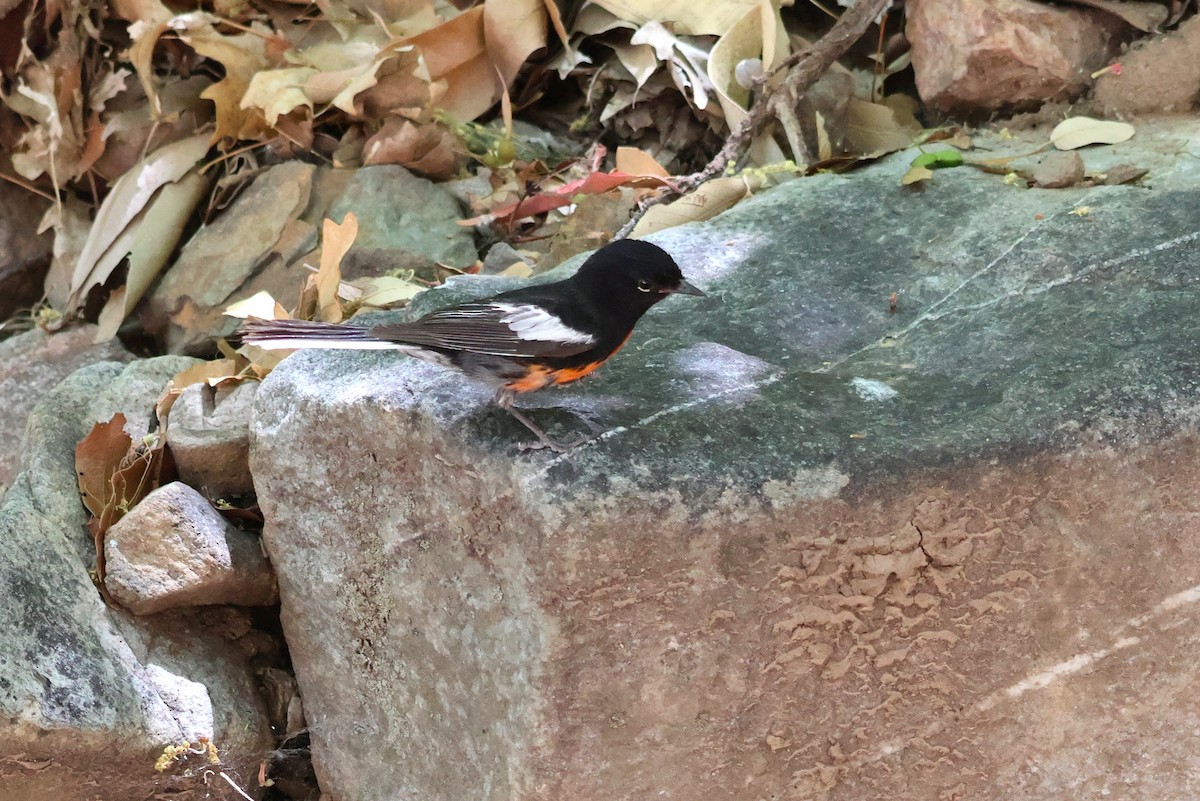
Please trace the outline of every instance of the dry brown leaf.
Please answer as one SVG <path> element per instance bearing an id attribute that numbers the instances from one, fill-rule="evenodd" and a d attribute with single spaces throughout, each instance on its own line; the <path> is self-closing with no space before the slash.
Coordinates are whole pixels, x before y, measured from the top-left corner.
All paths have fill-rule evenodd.
<path id="1" fill-rule="evenodd" d="M 873 157 L 910 147 L 920 130 L 919 124 L 903 112 L 883 104 L 872 103 L 851 97 L 847 109 L 844 133 L 848 144 L 856 154 Z"/>
<path id="2" fill-rule="evenodd" d="M 546 46 L 547 13 L 545 0 L 484 0 L 484 33 L 488 55 L 499 73 L 502 86 L 509 86 L 530 54 Z"/>
<path id="3" fill-rule="evenodd" d="M 223 358 L 210 361 L 202 362 L 184 370 L 174 376 L 168 384 L 174 391 L 181 391 L 187 387 L 196 384 L 203 383 L 209 386 L 213 386 L 230 381 L 240 381 L 246 377 L 244 373 L 247 363 L 246 359 L 228 358 Z"/>
<path id="4" fill-rule="evenodd" d="M 12 91 L 2 96 L 4 104 L 33 122 L 26 133 L 21 136 L 11 157 L 12 168 L 27 180 L 35 180 L 45 173 L 57 189 L 85 172 L 82 162 L 86 139 L 83 122 L 83 101 L 79 63 L 58 64 L 49 61 L 45 63 L 34 63 L 25 68 Z"/>
<path id="5" fill-rule="evenodd" d="M 437 102 L 440 108 L 453 118 L 460 121 L 472 121 L 493 105 L 500 98 L 500 89 L 493 66 L 487 52 L 483 6 L 476 6 L 431 30 L 405 40 L 401 43 L 414 45 L 420 50 L 431 81 L 445 81 L 446 91 Z"/>
<path id="6" fill-rule="evenodd" d="M 126 419 L 123 414 L 117 413 L 108 423 L 96 423 L 91 430 L 76 446 L 75 461 L 80 494 L 85 506 L 93 516 L 99 516 L 110 501 L 110 479 L 128 453 L 132 440 L 124 430 Z"/>
<path id="7" fill-rule="evenodd" d="M 252 140 L 262 137 L 268 128 L 263 112 L 255 107 L 242 109 L 241 101 L 256 74 L 273 66 L 267 54 L 267 42 L 273 39 L 272 32 L 260 23 L 250 26 L 253 32 L 227 36 L 217 32 L 213 25 L 219 21 L 218 17 L 202 12 L 194 12 L 174 17 L 168 26 L 177 32 L 179 38 L 190 46 L 200 55 L 218 61 L 224 68 L 224 79 L 206 89 L 202 96 L 215 104 L 216 128 L 211 141 L 215 143 L 223 138 Z"/>
<path id="8" fill-rule="evenodd" d="M 356 215 L 349 211 L 340 225 L 329 218 L 323 222 L 320 266 L 316 276 L 317 306 L 318 319 L 328 322 L 342 322 L 343 312 L 337 296 L 341 277 L 340 263 L 352 245 L 358 233 L 358 224 Z"/>
<path id="9" fill-rule="evenodd" d="M 174 475 L 174 463 L 162 437 L 157 436 L 135 446 L 124 428 L 127 419 L 119 412 L 107 423 L 98 423 L 77 445 L 75 455 L 76 468 L 82 501 L 92 515 L 88 525 L 96 552 L 96 571 L 98 588 L 107 601 L 112 602 L 103 585 L 105 571 L 104 552 L 104 538 L 109 528 L 152 490 L 171 480 Z"/>
<path id="10" fill-rule="evenodd" d="M 399 164 L 413 171 L 434 179 L 445 179 L 458 175 L 468 155 L 460 139 L 442 125 L 434 123 L 419 125 L 407 120 L 392 118 L 386 121 L 384 126 L 365 143 L 363 151 L 363 163 L 367 166 L 381 164 Z"/>
<path id="11" fill-rule="evenodd" d="M 615 159 L 615 166 L 617 171 L 633 175 L 647 175 L 667 178 L 671 175 L 647 152 L 638 148 L 630 147 L 618 147 Z"/>
<path id="12" fill-rule="evenodd" d="M 211 184 L 211 177 L 202 176 L 196 169 L 175 182 L 167 184 L 160 189 L 148 205 L 144 214 L 135 219 L 136 224 L 129 246 L 129 263 L 125 286 L 112 294 L 100 316 L 94 342 L 98 343 L 110 340 L 116 335 L 119 327 L 153 283 L 178 245 L 184 227 Z"/>
<path id="13" fill-rule="evenodd" d="M 154 117 L 158 118 L 162 116 L 163 110 L 159 96 L 157 80 L 153 67 L 153 54 L 158 41 L 168 28 L 168 24 L 172 16 L 171 12 L 157 0 L 145 0 L 145 2 L 127 3 L 118 0 L 113 4 L 117 8 L 128 5 L 128 11 L 119 11 L 118 15 L 133 22 L 128 31 L 131 41 L 128 56 L 134 67 L 140 82 L 147 97 Z M 131 17 L 125 16 L 126 13 L 139 15 Z"/>
<path id="14" fill-rule="evenodd" d="M 422 122 L 432 119 L 435 108 L 446 91 L 446 80 L 432 80 L 416 46 L 396 44 L 389 47 L 386 55 L 375 75 L 375 85 L 359 93 L 355 98 L 356 105 L 361 106 L 363 116 L 374 119 L 398 116 Z"/>

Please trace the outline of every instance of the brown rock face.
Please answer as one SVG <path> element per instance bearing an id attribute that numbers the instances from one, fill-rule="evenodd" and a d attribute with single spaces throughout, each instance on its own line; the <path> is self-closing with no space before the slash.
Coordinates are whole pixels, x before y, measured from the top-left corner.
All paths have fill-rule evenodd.
<path id="1" fill-rule="evenodd" d="M 913 0 L 906 5 L 906 34 L 912 45 L 912 59 L 918 91 L 923 101 L 936 110 L 961 113 L 1016 108 L 1053 100 L 1070 100 L 1082 94 L 1091 84 L 1090 73 L 1105 64 L 1116 51 L 1123 26 L 1115 17 L 1088 9 L 1052 6 L 1027 0 Z"/>
<path id="2" fill-rule="evenodd" d="M 1193 108 L 1200 93 L 1200 60 L 1196 57 L 1200 49 L 1200 18 L 1194 17 L 1181 24 L 1177 30 L 1141 42 L 1121 59 L 1122 68 L 1119 74 L 1108 73 L 1097 79 L 1095 97 L 1098 108 L 1106 115 L 1119 118 L 1133 117 L 1142 114 L 1184 112 Z"/>

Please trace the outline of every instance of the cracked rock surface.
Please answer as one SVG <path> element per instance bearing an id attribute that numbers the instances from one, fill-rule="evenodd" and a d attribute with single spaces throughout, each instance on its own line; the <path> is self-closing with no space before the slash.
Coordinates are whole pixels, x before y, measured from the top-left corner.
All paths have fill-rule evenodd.
<path id="1" fill-rule="evenodd" d="M 1071 798 L 1112 793 L 1159 800 L 1200 794 L 1200 760 L 1193 742 L 1200 529 L 1197 370 L 1200 166 L 1166 148 L 1132 144 L 1085 152 L 1089 173 L 1121 161 L 1151 167 L 1153 185 L 1024 191 L 974 171 L 943 170 L 923 193 L 899 186 L 911 155 L 894 157 L 847 177 L 823 175 L 771 190 L 712 221 L 655 236 L 711 299 L 671 299 L 652 310 L 627 347 L 586 386 L 523 402 L 558 437 L 592 427 L 590 442 L 567 457 L 512 452 L 526 433 L 487 403 L 488 393 L 436 368 L 380 353 L 303 353 L 285 361 L 259 389 L 250 457 L 323 790 L 340 799 L 790 799 Z M 462 289 L 421 300 L 414 314 Z"/>

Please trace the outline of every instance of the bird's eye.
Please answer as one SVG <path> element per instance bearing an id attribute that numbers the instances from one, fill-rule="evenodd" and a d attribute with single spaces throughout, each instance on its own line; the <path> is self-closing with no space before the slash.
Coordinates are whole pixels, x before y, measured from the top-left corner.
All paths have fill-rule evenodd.
<path id="1" fill-rule="evenodd" d="M 649 292 L 654 287 L 651 281 L 647 279 L 640 279 L 637 283 L 637 287 L 639 291 L 645 292 Z"/>

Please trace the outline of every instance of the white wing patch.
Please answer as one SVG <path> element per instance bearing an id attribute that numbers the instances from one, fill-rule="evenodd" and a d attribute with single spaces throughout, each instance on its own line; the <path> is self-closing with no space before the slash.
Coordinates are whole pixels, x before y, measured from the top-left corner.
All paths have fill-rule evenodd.
<path id="1" fill-rule="evenodd" d="M 532 305 L 526 305 L 495 303 L 494 307 L 505 314 L 500 320 L 509 327 L 519 339 L 530 341 L 547 341 L 568 344 L 591 344 L 595 342 L 595 337 L 570 327 L 563 323 L 561 319 L 542 308 Z"/>

